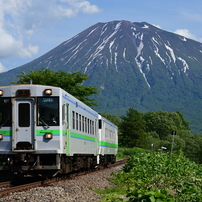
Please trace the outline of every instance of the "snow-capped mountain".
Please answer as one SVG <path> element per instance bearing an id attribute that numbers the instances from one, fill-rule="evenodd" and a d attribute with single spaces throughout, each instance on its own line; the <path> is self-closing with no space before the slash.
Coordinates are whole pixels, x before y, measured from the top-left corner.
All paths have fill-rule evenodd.
<path id="1" fill-rule="evenodd" d="M 162 110 L 167 111 L 179 111 L 185 115 L 185 119 L 191 122 L 192 129 L 198 132 L 202 131 L 202 115 L 201 111 L 202 105 L 201 99 L 202 95 L 201 89 L 202 85 L 202 44 L 198 42 L 173 33 L 162 30 L 145 22 L 139 23 L 133 23 L 126 21 L 114 21 L 106 23 L 98 23 L 80 33 L 74 37 L 66 41 L 39 58 L 27 64 L 4 73 L 0 73 L 0 85 L 10 84 L 11 81 L 17 79 L 14 75 L 19 75 L 21 71 L 29 72 L 27 71 L 45 67 L 55 71 L 60 70 L 68 72 L 74 72 L 78 71 L 83 73 L 88 74 L 89 78 L 84 85 L 91 85 L 100 89 L 100 94 L 93 97 L 101 104 L 95 109 L 101 112 L 106 112 L 118 115 L 124 114 L 129 107 L 133 107 L 141 112 Z"/>

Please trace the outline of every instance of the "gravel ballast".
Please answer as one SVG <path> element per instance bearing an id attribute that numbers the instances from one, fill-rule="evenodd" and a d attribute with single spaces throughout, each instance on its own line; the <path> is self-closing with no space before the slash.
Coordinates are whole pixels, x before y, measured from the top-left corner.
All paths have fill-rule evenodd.
<path id="1" fill-rule="evenodd" d="M 13 193 L 7 196 L 3 197 L 0 198 L 0 202 L 15 202 L 13 201 L 22 202 L 99 202 L 100 200 L 100 195 L 96 193 L 90 189 L 88 188 L 99 189 L 103 189 L 108 186 L 113 186 L 113 184 L 107 180 L 107 179 L 111 177 L 111 173 L 113 172 L 117 172 L 118 168 L 109 168 L 111 169 L 100 170 L 102 171 L 86 174 L 88 175 L 78 176 L 76 179 L 57 182 L 49 186 L 45 187 L 41 187 L 33 188 L 29 190 L 26 191 Z"/>

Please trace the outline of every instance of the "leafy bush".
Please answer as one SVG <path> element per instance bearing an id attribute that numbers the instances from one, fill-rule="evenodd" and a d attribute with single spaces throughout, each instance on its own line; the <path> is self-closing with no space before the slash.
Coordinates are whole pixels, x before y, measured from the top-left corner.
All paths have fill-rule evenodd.
<path id="1" fill-rule="evenodd" d="M 202 201 L 202 169 L 201 165 L 195 163 L 186 158 L 182 154 L 178 155 L 173 154 L 172 159 L 168 153 L 160 152 L 148 152 L 143 150 L 133 149 L 130 151 L 125 148 L 125 153 L 129 154 L 136 153 L 129 157 L 128 161 L 125 165 L 123 170 L 113 174 L 112 182 L 123 189 L 130 202 L 158 202 L 177 202 L 195 201 L 197 202 Z M 112 201 L 111 199 L 106 201 Z"/>
<path id="2" fill-rule="evenodd" d="M 135 155 L 138 153 L 149 152 L 145 150 L 144 149 L 135 147 L 133 148 L 129 148 L 119 147 L 117 155 L 117 159 L 125 158 L 130 156 Z"/>

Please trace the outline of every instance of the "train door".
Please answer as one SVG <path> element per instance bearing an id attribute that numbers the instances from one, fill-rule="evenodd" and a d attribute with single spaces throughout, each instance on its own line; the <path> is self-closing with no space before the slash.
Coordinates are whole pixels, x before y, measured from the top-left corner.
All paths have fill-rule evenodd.
<path id="1" fill-rule="evenodd" d="M 13 118 L 14 116 L 13 127 L 13 135 L 12 150 L 15 151 L 23 150 L 24 151 L 26 150 L 33 151 L 34 147 L 34 100 L 27 100 L 18 99 L 14 100 L 14 108 L 13 112 L 14 112 Z"/>
<path id="2" fill-rule="evenodd" d="M 99 155 L 100 151 L 99 153 L 99 138 L 98 125 L 98 121 L 99 120 L 95 119 L 95 129 L 94 127 L 95 133 L 94 131 L 96 142 L 96 155 Z"/>
<path id="3" fill-rule="evenodd" d="M 70 145 L 71 147 L 70 140 L 70 119 L 69 115 L 70 111 L 69 108 L 69 104 L 64 104 L 63 107 L 63 114 L 62 112 L 63 116 L 62 114 L 63 120 L 63 130 L 65 134 L 65 143 L 66 155 L 70 155 Z"/>

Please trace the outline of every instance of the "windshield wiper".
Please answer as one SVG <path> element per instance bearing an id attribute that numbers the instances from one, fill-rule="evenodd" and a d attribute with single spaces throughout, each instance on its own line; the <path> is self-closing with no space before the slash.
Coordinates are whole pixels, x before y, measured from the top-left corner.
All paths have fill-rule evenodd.
<path id="1" fill-rule="evenodd" d="M 49 128 L 50 127 L 40 116 L 39 118 L 46 127 Z"/>
<path id="2" fill-rule="evenodd" d="M 10 118 L 8 117 L 2 124 L 0 127 L 1 129 L 3 127 Z"/>

